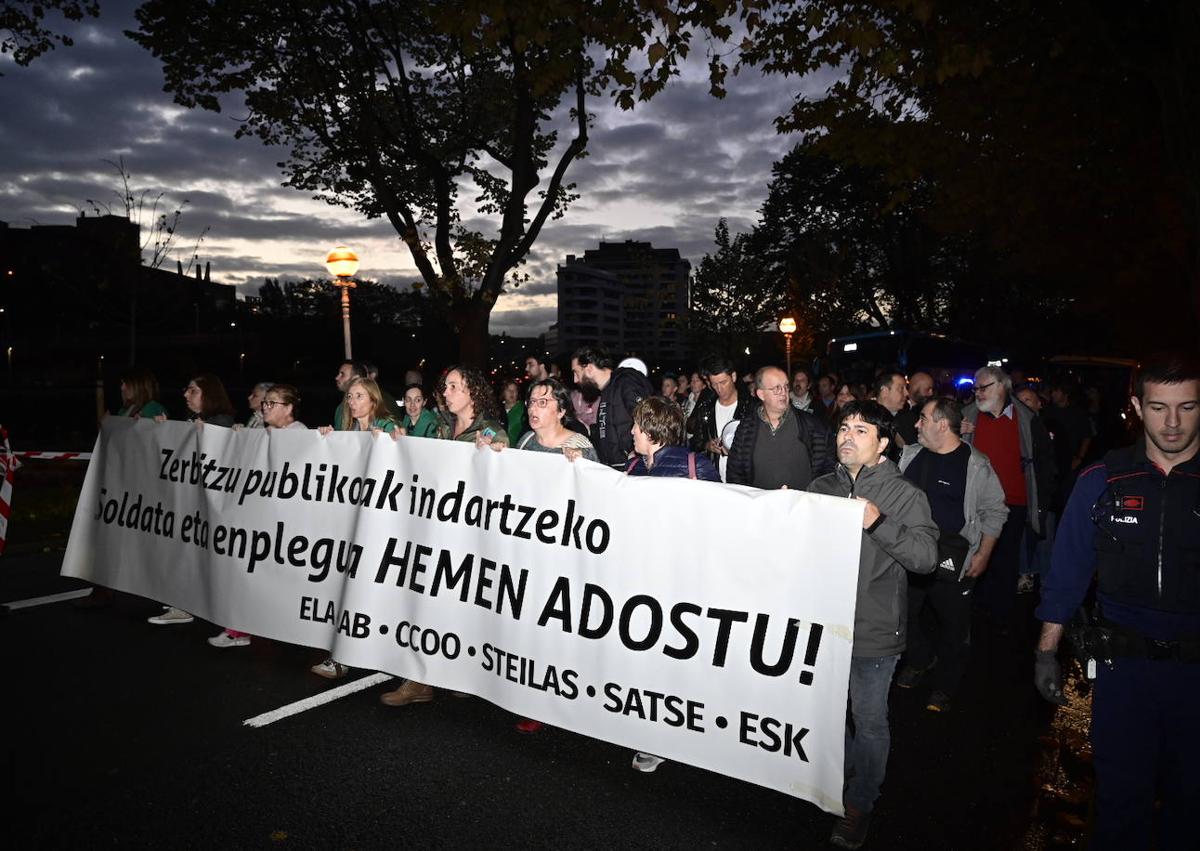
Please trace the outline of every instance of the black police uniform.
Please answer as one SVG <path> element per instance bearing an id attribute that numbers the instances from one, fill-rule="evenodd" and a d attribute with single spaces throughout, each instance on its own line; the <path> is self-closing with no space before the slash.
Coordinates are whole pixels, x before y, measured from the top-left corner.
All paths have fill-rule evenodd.
<path id="1" fill-rule="evenodd" d="M 1092 848 L 1128 850 L 1151 846 L 1155 797 L 1162 801 L 1159 847 L 1165 849 L 1200 848 L 1199 832 L 1192 820 L 1200 810 L 1200 455 L 1174 467 L 1167 476 L 1146 457 L 1144 438 L 1132 447 L 1108 453 L 1102 462 L 1082 471 L 1059 526 L 1049 574 L 1044 578 L 1037 616 L 1045 622 L 1067 624 L 1083 601 L 1093 576 L 1098 574 L 1097 601 L 1099 624 L 1086 635 L 1087 654 L 1097 659 L 1092 728 L 1096 780 L 1097 816 Z"/>

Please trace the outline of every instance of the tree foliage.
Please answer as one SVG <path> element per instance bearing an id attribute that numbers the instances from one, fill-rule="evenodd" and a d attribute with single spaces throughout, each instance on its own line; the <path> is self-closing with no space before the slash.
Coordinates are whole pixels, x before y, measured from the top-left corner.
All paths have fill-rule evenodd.
<path id="1" fill-rule="evenodd" d="M 1124 313 L 1123 331 L 1141 326 L 1183 334 L 1188 310 L 1161 311 L 1161 304 L 1200 307 L 1200 5 L 1186 0 L 1154 0 L 1103 5 L 1085 0 L 954 0 L 807 0 L 797 3 L 775 2 L 745 19 L 750 34 L 737 61 L 779 74 L 824 73 L 833 80 L 821 97 L 799 96 L 777 123 L 782 131 L 799 133 L 810 150 L 845 168 L 865 168 L 886 187 L 888 216 L 915 204 L 940 251 L 949 243 L 962 261 L 975 262 L 971 272 L 979 285 L 998 287 L 994 294 L 1043 293 L 1072 305 L 1072 312 L 1102 321 L 1115 304 L 1130 302 L 1139 316 Z M 959 285 L 956 301 L 919 308 L 924 316 L 953 322 L 975 300 Z M 1129 299 L 1150 280 L 1161 290 L 1161 301 Z"/>
<path id="2" fill-rule="evenodd" d="M 761 331 L 774 325 L 784 310 L 786 291 L 779 280 L 762 275 L 762 259 L 758 254 L 751 235 L 743 233 L 731 237 L 726 220 L 721 218 L 716 227 L 714 235 L 716 250 L 701 259 L 693 276 L 690 312 L 690 329 L 695 347 L 700 350 L 720 352 L 724 354 L 736 352 L 748 341 L 754 340 Z"/>
<path id="3" fill-rule="evenodd" d="M 11 55 L 18 65 L 27 66 L 35 59 L 58 45 L 70 46 L 74 43 L 70 36 L 55 32 L 47 26 L 46 11 L 55 10 L 66 20 L 79 21 L 86 17 L 98 17 L 100 4 L 93 0 L 0 0 L 0 55 Z"/>
<path id="4" fill-rule="evenodd" d="M 267 319 L 283 321 L 301 321 L 325 319 L 339 315 L 340 291 L 327 280 L 315 279 L 281 282 L 277 279 L 266 279 L 259 289 L 255 313 Z M 354 324 L 386 326 L 398 330 L 420 327 L 422 318 L 427 309 L 427 300 L 414 291 L 404 292 L 390 285 L 369 279 L 356 280 L 352 296 Z"/>
<path id="5" fill-rule="evenodd" d="M 546 222 L 561 215 L 577 195 L 567 177 L 571 164 L 588 153 L 588 100 L 608 94 L 625 109 L 656 94 L 677 71 L 694 38 L 728 38 L 724 16 L 738 7 L 732 2 L 685 3 L 630 0 L 557 0 L 545 4 L 502 0 L 226 0 L 220 3 L 149 0 L 136 11 L 140 29 L 129 36 L 163 60 L 167 88 L 182 105 L 219 111 L 223 95 L 244 95 L 246 110 L 237 132 L 289 150 L 283 169 L 287 184 L 372 217 L 386 217 L 409 249 L 426 287 L 462 336 L 464 359 L 481 361 L 489 313 L 513 271 L 523 263 Z M 477 214 L 496 222 L 492 231 L 475 232 L 462 225 L 459 193 L 469 194 Z M 560 140 L 550 121 L 562 103 L 570 103 L 572 138 Z"/>

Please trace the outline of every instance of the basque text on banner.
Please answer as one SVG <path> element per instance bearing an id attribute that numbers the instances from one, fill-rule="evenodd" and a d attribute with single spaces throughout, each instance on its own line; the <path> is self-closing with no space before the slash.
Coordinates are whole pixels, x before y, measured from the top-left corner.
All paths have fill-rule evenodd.
<path id="1" fill-rule="evenodd" d="M 790 491 L 763 491 L 681 479 L 630 478 L 598 464 L 512 449 L 497 453 L 449 441 L 296 430 L 241 430 L 108 417 L 93 453 L 64 562 L 63 573 L 175 605 L 225 627 L 328 650 L 341 662 L 472 693 L 531 718 L 768 786 L 841 814 L 844 731 L 862 511 L 857 502 Z"/>

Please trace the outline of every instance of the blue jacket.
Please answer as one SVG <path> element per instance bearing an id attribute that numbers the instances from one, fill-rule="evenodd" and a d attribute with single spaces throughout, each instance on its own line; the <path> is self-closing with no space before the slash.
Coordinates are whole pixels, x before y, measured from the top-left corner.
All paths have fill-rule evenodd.
<path id="1" fill-rule="evenodd" d="M 628 475 L 635 476 L 670 477 L 689 478 L 689 455 L 695 455 L 696 479 L 707 481 L 721 481 L 718 471 L 703 453 L 693 453 L 683 446 L 668 446 L 660 449 L 654 456 L 652 467 L 647 468 L 644 457 L 638 456 L 627 469 Z"/>
<path id="2" fill-rule="evenodd" d="M 1108 513 L 1121 515 L 1116 522 L 1144 530 L 1149 537 L 1140 546 L 1153 545 L 1165 563 L 1165 576 L 1182 576 L 1200 568 L 1195 564 L 1200 547 L 1200 522 L 1187 515 L 1198 509 L 1193 502 L 1183 506 L 1184 522 L 1162 523 L 1153 502 L 1135 497 L 1128 511 L 1104 504 L 1111 488 L 1107 463 L 1112 454 L 1103 461 L 1088 468 L 1080 474 L 1057 529 L 1049 574 L 1043 577 L 1041 600 L 1035 615 L 1044 622 L 1063 624 L 1068 623 L 1085 598 L 1099 562 L 1097 543 L 1107 546 L 1119 544 L 1112 533 L 1105 533 L 1098 524 Z M 1096 594 L 1105 618 L 1151 639 L 1166 640 L 1200 636 L 1200 612 L 1167 611 L 1117 600 L 1101 591 Z M 1186 485 L 1200 475 L 1200 458 L 1175 467 L 1169 477 L 1145 457 L 1144 437 L 1132 448 L 1118 452 L 1128 453 L 1137 475 L 1146 477 L 1147 483 L 1167 495 L 1169 483 L 1174 483 L 1169 495 L 1195 489 Z M 1190 570 L 1178 571 L 1191 560 Z"/>

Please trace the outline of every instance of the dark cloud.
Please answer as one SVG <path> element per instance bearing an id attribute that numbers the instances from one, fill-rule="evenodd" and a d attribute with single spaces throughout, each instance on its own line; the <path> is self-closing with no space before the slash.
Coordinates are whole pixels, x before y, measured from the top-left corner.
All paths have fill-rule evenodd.
<path id="1" fill-rule="evenodd" d="M 199 249 L 200 263 L 211 261 L 215 278 L 253 293 L 266 276 L 296 279 L 322 275 L 321 250 L 339 240 L 363 247 L 364 273 L 405 288 L 418 277 L 389 223 L 319 203 L 283 185 L 279 164 L 289 151 L 233 136 L 240 113 L 235 100 L 221 114 L 180 108 L 164 92 L 160 63 L 122 34 L 135 26 L 136 0 L 105 0 L 100 20 L 69 25 L 76 46 L 56 50 L 23 69 L 2 58 L 4 77 L 0 77 L 0 133 L 0 220 L 23 224 L 68 224 L 80 210 L 123 212 L 119 175 L 107 161 L 123 160 L 134 188 L 164 193 L 162 204 L 168 214 L 187 199 L 178 245 L 187 254 L 203 227 L 209 229 Z M 728 79 L 728 97 L 718 100 L 709 95 L 702 55 L 651 102 L 627 113 L 601 98 L 592 100 L 589 155 L 574 164 L 568 176 L 582 196 L 562 219 L 548 222 L 522 270 L 530 279 L 502 296 L 493 315 L 492 330 L 535 335 L 555 320 L 555 271 L 569 253 L 578 255 L 603 240 L 638 239 L 677 249 L 695 264 L 712 246 L 713 228 L 725 216 L 734 231 L 748 229 L 766 193 L 771 166 L 794 141 L 776 134 L 772 122 L 800 94 L 820 94 L 834 77 L 812 76 L 801 81 L 744 74 Z M 575 133 L 565 103 L 556 116 L 560 151 Z M 494 237 L 498 222 L 468 216 L 466 225 Z M 466 189 L 460 198 L 465 208 L 475 193 Z"/>

